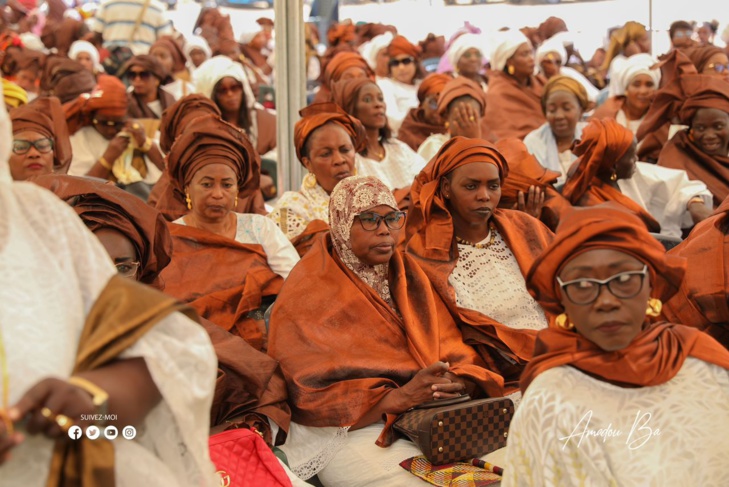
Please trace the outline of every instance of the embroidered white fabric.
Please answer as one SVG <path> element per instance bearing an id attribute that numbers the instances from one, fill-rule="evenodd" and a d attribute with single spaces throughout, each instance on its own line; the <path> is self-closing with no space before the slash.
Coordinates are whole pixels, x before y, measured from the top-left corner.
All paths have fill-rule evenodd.
<path id="1" fill-rule="evenodd" d="M 393 138 L 384 142 L 385 156 L 383 160 L 379 161 L 356 154 L 355 163 L 358 175 L 365 176 L 374 176 L 381 180 L 391 190 L 403 188 L 410 186 L 417 175 L 425 166 L 427 162 L 406 144 Z"/>
<path id="2" fill-rule="evenodd" d="M 725 486 L 729 477 L 729 464 L 726 460 L 729 440 L 729 371 L 689 356 L 677 375 L 667 383 L 657 386 L 637 388 L 623 388 L 595 379 L 570 366 L 557 367 L 540 374 L 530 385 L 510 426 L 503 486 L 610 486 L 632 487 Z M 604 436 L 587 436 L 601 432 Z"/>
<path id="3" fill-rule="evenodd" d="M 308 427 L 291 421 L 286 443 L 279 448 L 286 454 L 290 470 L 299 478 L 306 480 L 318 474 L 331 460 L 335 456 L 347 439 L 348 435 L 348 427 Z"/>
<path id="4" fill-rule="evenodd" d="M 549 325 L 543 310 L 527 291 L 525 280 L 514 255 L 500 234 L 496 232 L 494 244 L 485 249 L 479 249 L 470 245 L 458 244 L 459 255 L 456 266 L 449 277 L 449 282 L 455 290 L 457 304 L 461 307 L 478 311 L 511 328 L 539 330 Z M 484 241 L 479 243 L 487 243 L 490 239 L 490 234 Z"/>
<path id="5" fill-rule="evenodd" d="M 290 240 L 300 235 L 311 221 L 318 219 L 328 223 L 329 219 L 329 196 L 320 185 L 316 184 L 314 188 L 309 188 L 303 182 L 299 191 L 287 191 L 278 200 L 272 212 L 268 215 Z"/>
<path id="6" fill-rule="evenodd" d="M 426 161 L 431 160 L 438 152 L 443 145 L 451 138 L 449 132 L 444 134 L 432 134 L 422 142 L 418 149 L 417 153 Z"/>

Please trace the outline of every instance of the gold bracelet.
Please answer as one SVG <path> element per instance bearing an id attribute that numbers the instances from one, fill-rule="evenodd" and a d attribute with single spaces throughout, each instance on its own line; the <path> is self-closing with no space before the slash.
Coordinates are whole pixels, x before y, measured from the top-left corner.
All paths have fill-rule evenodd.
<path id="1" fill-rule="evenodd" d="M 112 170 L 112 166 L 102 155 L 98 160 L 99 164 L 106 169 L 110 171 Z"/>
<path id="2" fill-rule="evenodd" d="M 143 153 L 148 153 L 151 149 L 153 142 L 152 138 L 147 137 L 144 144 L 138 149 Z"/>
<path id="3" fill-rule="evenodd" d="M 699 196 L 695 196 L 690 199 L 687 204 L 687 208 L 689 208 L 692 204 L 697 203 L 699 203 L 703 205 L 705 204 L 705 202 L 703 198 Z"/>
<path id="4" fill-rule="evenodd" d="M 90 381 L 84 378 L 76 376 L 73 376 L 68 379 L 68 383 L 82 389 L 90 395 L 92 396 L 92 401 L 97 410 L 97 414 L 106 414 L 108 401 L 109 397 L 107 392 L 97 385 Z"/>

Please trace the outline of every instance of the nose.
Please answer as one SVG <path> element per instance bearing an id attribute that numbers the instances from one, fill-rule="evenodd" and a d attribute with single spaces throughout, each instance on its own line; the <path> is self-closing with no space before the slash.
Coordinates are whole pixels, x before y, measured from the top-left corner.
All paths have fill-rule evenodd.
<path id="1" fill-rule="evenodd" d="M 338 166 L 346 162 L 345 158 L 341 152 L 337 150 L 336 152 L 335 150 L 332 160 L 332 165 L 334 166 Z"/>
<path id="2" fill-rule="evenodd" d="M 214 185 L 213 190 L 212 188 L 211 196 L 217 199 L 219 199 L 223 197 L 224 192 L 221 186 L 219 185 Z"/>
<path id="3" fill-rule="evenodd" d="M 598 296 L 594 304 L 595 310 L 604 311 L 610 311 L 619 308 L 621 304 L 621 300 L 612 294 L 612 292 L 608 288 L 606 284 L 600 287 Z"/>
<path id="4" fill-rule="evenodd" d="M 484 186 L 480 187 L 479 187 L 476 193 L 476 196 L 479 201 L 490 201 L 490 195 L 488 189 Z"/>
<path id="5" fill-rule="evenodd" d="M 378 225 L 375 231 L 376 235 L 381 236 L 385 236 L 390 234 L 390 230 L 383 219 L 378 222 Z"/>
<path id="6" fill-rule="evenodd" d="M 30 157 L 37 158 L 41 156 L 41 154 L 39 150 L 33 145 L 31 145 L 27 153 L 26 152 L 26 157 Z"/>

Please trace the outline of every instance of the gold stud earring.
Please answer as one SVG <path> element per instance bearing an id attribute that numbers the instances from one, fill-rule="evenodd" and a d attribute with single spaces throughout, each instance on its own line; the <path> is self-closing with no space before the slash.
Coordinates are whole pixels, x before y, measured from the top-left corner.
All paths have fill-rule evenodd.
<path id="1" fill-rule="evenodd" d="M 654 298 L 648 299 L 648 306 L 646 311 L 646 315 L 650 317 L 657 317 L 661 314 L 662 308 L 662 303 L 660 299 Z"/>
<path id="2" fill-rule="evenodd" d="M 507 68 L 507 70 L 508 74 L 513 76 L 515 72 L 515 69 L 513 65 L 509 65 Z"/>
<path id="3" fill-rule="evenodd" d="M 613 170 L 613 171 L 610 177 L 610 180 L 614 182 L 617 181 L 618 177 L 616 171 L 617 170 Z"/>
<path id="4" fill-rule="evenodd" d="M 186 200 L 187 208 L 190 210 L 192 210 L 192 201 L 190 196 L 189 193 L 186 193 Z"/>
<path id="5" fill-rule="evenodd" d="M 444 124 L 444 126 L 447 130 L 449 128 L 450 124 L 447 120 Z"/>
<path id="6" fill-rule="evenodd" d="M 555 318 L 555 324 L 560 328 L 568 331 L 574 329 L 574 324 L 570 322 L 566 314 L 562 313 Z"/>

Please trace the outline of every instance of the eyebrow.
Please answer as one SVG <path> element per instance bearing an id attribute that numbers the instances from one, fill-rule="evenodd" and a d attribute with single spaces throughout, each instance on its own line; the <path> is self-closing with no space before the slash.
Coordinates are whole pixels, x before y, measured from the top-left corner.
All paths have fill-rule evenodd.
<path id="1" fill-rule="evenodd" d="M 612 263 L 607 266 L 609 269 L 613 269 L 629 264 L 633 264 L 633 261 L 627 260 L 623 260 L 616 262 Z M 586 266 L 578 266 L 567 270 L 567 272 L 578 271 L 587 271 L 594 270 L 595 266 L 590 266 L 584 265 Z M 630 270 L 625 271 L 629 272 Z"/>
<path id="2" fill-rule="evenodd" d="M 215 180 L 213 177 L 209 176 L 205 176 L 203 177 L 202 177 L 201 181 L 206 180 Z M 231 177 L 230 177 L 226 177 L 221 180 L 223 181 L 233 181 L 236 179 Z"/>
<path id="3" fill-rule="evenodd" d="M 133 262 L 134 261 L 134 257 L 118 257 L 114 259 L 114 262 L 117 263 Z"/>

